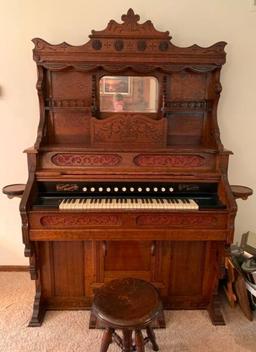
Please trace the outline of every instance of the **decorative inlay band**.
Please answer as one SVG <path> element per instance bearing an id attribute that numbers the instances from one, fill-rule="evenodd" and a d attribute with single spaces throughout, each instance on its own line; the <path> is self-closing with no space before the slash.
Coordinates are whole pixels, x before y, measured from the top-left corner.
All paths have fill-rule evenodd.
<path id="1" fill-rule="evenodd" d="M 168 111 L 188 111 L 186 110 L 193 111 L 208 111 L 212 109 L 212 102 L 209 100 L 202 100 L 198 101 L 167 101 L 165 104 L 165 110 Z"/>
<path id="2" fill-rule="evenodd" d="M 51 215 L 43 216 L 40 220 L 41 225 L 47 227 L 59 227 L 94 226 L 116 226 L 121 224 L 121 221 L 119 217 L 115 215 L 89 214 L 74 214 L 70 215 L 66 214 L 64 215 Z"/>
<path id="3" fill-rule="evenodd" d="M 157 167 L 175 167 L 179 168 L 190 167 L 198 167 L 203 166 L 205 162 L 205 158 L 201 156 L 197 155 L 163 155 L 159 154 L 155 155 L 149 154 L 140 154 L 134 158 L 134 162 L 137 166 L 152 167 L 152 166 Z"/>
<path id="4" fill-rule="evenodd" d="M 53 107 L 66 108 L 81 108 L 88 107 L 87 104 L 86 100 L 78 99 L 46 99 L 46 104 L 49 108 Z"/>
<path id="5" fill-rule="evenodd" d="M 191 214 L 176 215 L 174 214 L 154 214 L 150 215 L 142 215 L 137 217 L 137 224 L 140 225 L 146 225 L 169 226 L 185 226 L 189 227 L 198 226 L 204 226 L 217 225 L 218 221 L 217 217 L 209 215 L 197 215 L 191 216 Z"/>
<path id="6" fill-rule="evenodd" d="M 114 166 L 118 165 L 121 161 L 121 156 L 114 154 L 83 154 L 63 153 L 59 153 L 54 155 L 51 159 L 51 160 L 55 165 L 60 166 L 74 166 L 81 167 L 90 166 L 99 167 Z"/>

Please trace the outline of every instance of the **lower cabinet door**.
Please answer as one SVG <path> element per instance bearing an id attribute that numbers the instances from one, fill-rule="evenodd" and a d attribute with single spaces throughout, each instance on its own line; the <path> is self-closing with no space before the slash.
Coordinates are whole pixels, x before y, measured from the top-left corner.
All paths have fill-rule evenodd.
<path id="1" fill-rule="evenodd" d="M 161 241 L 100 241 L 95 242 L 94 255 L 95 260 L 96 274 L 96 278 L 94 286 L 97 287 L 108 281 L 118 278 L 131 277 L 143 279 L 152 283 L 159 289 L 162 295 L 166 295 L 168 291 L 168 283 L 170 259 L 169 242 Z"/>

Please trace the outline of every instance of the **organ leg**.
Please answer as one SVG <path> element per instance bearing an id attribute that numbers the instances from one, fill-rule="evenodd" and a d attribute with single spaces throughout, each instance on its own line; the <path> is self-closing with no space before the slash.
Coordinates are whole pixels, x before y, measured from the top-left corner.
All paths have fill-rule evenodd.
<path id="1" fill-rule="evenodd" d="M 28 325 L 30 327 L 37 327 L 41 326 L 42 323 L 45 315 L 46 310 L 42 301 L 41 293 L 41 289 L 39 285 L 37 284 L 36 292 L 34 300 L 32 317 Z"/>
<path id="2" fill-rule="evenodd" d="M 221 303 L 218 291 L 218 285 L 217 286 L 209 304 L 207 308 L 209 315 L 213 325 L 226 325 L 221 310 Z M 217 279 L 217 284 L 218 284 L 218 280 Z"/>

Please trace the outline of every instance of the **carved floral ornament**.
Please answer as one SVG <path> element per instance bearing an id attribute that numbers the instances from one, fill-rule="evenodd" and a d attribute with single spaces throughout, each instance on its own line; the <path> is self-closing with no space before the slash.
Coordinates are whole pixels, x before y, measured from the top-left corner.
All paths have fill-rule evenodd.
<path id="1" fill-rule="evenodd" d="M 193 215 L 195 216 L 187 215 L 182 215 L 176 214 L 178 215 L 156 214 L 152 214 L 150 215 L 142 215 L 137 217 L 137 224 L 147 226 L 147 225 L 166 226 L 185 226 L 192 227 L 196 226 L 200 227 L 218 225 L 218 218 L 213 215 Z"/>
<path id="2" fill-rule="evenodd" d="M 134 158 L 134 162 L 137 166 L 150 167 L 166 167 L 187 168 L 200 167 L 204 165 L 205 163 L 205 158 L 199 155 L 172 155 L 150 154 L 142 154 L 140 155 L 139 155 Z"/>
<path id="3" fill-rule="evenodd" d="M 165 141 L 165 131 L 164 127 L 166 123 L 166 119 L 156 120 L 150 120 L 146 118 L 136 114 L 133 116 L 123 114 L 121 117 L 110 117 L 103 121 L 99 121 L 96 119 L 92 119 L 92 125 L 93 143 L 112 143 L 122 144 L 126 143 L 143 144 L 149 143 L 152 145 L 156 145 L 160 146 L 164 145 Z"/>
<path id="4" fill-rule="evenodd" d="M 122 157 L 116 154 L 100 154 L 66 153 L 59 153 L 54 155 L 51 159 L 52 163 L 58 166 L 62 166 L 85 167 L 92 167 L 90 166 L 97 167 L 110 167 L 118 165 L 121 161 Z"/>
<path id="5" fill-rule="evenodd" d="M 41 225 L 45 227 L 51 226 L 55 227 L 59 227 L 92 226 L 116 226 L 121 225 L 121 220 L 119 216 L 114 215 L 90 214 L 91 215 L 83 214 L 75 214 L 69 215 L 49 215 L 43 216 L 40 220 Z"/>

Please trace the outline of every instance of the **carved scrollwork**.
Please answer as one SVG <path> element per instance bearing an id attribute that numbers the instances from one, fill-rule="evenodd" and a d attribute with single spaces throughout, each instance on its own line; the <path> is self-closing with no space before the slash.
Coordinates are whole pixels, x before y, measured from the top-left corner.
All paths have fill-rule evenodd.
<path id="1" fill-rule="evenodd" d="M 92 122 L 92 144 L 108 144 L 109 142 L 119 144 L 129 143 L 142 144 L 149 143 L 152 145 L 156 145 L 163 146 L 165 142 L 166 135 L 165 134 L 165 119 L 157 120 L 151 120 L 138 115 L 130 115 L 122 114 L 122 116 L 118 116 L 110 117 L 104 120 L 98 120 L 94 119 Z"/>
<path id="2" fill-rule="evenodd" d="M 49 215 L 43 216 L 40 220 L 41 225 L 45 227 L 70 227 L 91 226 L 117 226 L 121 225 L 121 221 L 120 217 L 116 215 L 102 214 L 67 214 L 63 215 Z"/>
<path id="3" fill-rule="evenodd" d="M 213 215 L 196 215 L 192 216 L 191 214 L 187 215 L 188 214 L 179 215 L 181 214 L 152 214 L 150 215 L 141 215 L 137 217 L 137 225 L 149 226 L 153 225 L 154 226 L 173 226 L 184 227 L 182 226 L 188 227 L 192 226 L 192 227 L 196 226 L 200 227 L 218 225 L 218 218 Z"/>
<path id="4" fill-rule="evenodd" d="M 59 71 L 67 69 L 72 68 L 78 71 L 89 72 L 101 68 L 110 73 L 114 73 L 123 72 L 131 69 L 135 72 L 142 73 L 149 73 L 158 70 L 162 71 L 166 73 L 177 72 L 188 70 L 188 71 L 204 73 L 214 71 L 218 65 L 203 65 L 205 66 L 199 65 L 172 65 L 142 64 L 144 65 L 138 64 L 129 65 L 125 64 L 107 64 L 103 65 L 102 63 L 98 64 L 98 63 L 89 64 L 79 63 L 62 63 L 58 64 L 54 63 L 43 63 L 42 65 L 43 67 L 52 71 Z M 137 48 L 138 52 L 142 51 Z"/>
<path id="5" fill-rule="evenodd" d="M 138 166 L 147 167 L 166 167 L 187 168 L 200 167 L 204 165 L 205 163 L 205 158 L 199 155 L 182 155 L 148 154 L 139 154 L 141 155 L 137 155 L 134 159 L 134 163 Z"/>
<path id="6" fill-rule="evenodd" d="M 116 166 L 120 163 L 122 158 L 119 155 L 115 154 L 85 154 L 79 153 L 81 154 L 75 153 L 59 153 L 54 155 L 51 159 L 52 163 L 58 166 L 63 166 L 84 167 L 88 167 L 92 166 L 97 167 L 109 167 Z"/>

